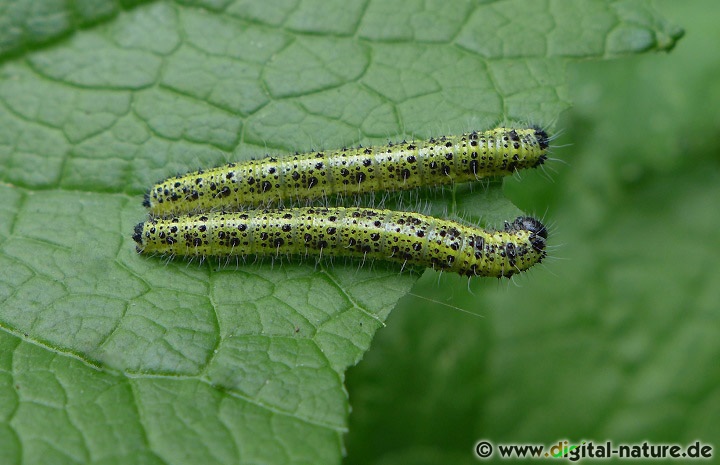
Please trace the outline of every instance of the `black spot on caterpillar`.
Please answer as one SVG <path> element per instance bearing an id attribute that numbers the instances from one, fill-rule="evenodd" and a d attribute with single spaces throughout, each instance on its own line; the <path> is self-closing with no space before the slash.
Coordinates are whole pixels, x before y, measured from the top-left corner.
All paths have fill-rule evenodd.
<path id="1" fill-rule="evenodd" d="M 383 191 L 391 191 L 474 181 L 484 177 L 513 174 L 516 170 L 540 166 L 547 158 L 550 138 L 541 128 L 514 129 L 502 127 L 487 131 L 365 148 L 344 149 L 324 152 L 310 152 L 282 158 L 269 158 L 231 164 L 172 177 L 155 185 L 146 193 L 143 205 L 149 208 L 152 216 L 165 216 L 206 211 L 236 210 L 256 206 L 268 206 L 286 201 L 308 201 L 338 194 L 349 195 Z"/>
<path id="2" fill-rule="evenodd" d="M 416 213 L 364 208 L 324 208 L 306 207 L 302 208 L 271 210 L 255 210 L 234 213 L 218 212 L 151 219 L 136 226 L 133 239 L 137 242 L 137 253 L 192 257 L 253 255 L 262 256 L 340 256 L 383 260 L 410 265 L 418 265 L 468 276 L 509 277 L 542 261 L 546 254 L 547 230 L 541 222 L 530 217 L 520 217 L 511 223 L 506 223 L 504 231 L 490 231 Z"/>

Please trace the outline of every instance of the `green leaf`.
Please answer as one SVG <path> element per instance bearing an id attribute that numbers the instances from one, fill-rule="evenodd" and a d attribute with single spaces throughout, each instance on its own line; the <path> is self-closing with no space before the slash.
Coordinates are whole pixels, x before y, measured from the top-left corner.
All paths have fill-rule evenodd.
<path id="1" fill-rule="evenodd" d="M 133 226 L 147 214 L 140 204 L 143 191 L 156 180 L 191 169 L 259 155 L 434 135 L 490 127 L 505 120 L 549 126 L 569 104 L 564 73 L 567 61 L 671 48 L 682 32 L 665 24 L 644 2 L 558 1 L 351 2 L 218 0 L 165 2 L 41 2 L 0 0 L 0 413 L 0 448 L 5 463 L 315 463 L 339 463 L 350 409 L 343 373 L 362 358 L 398 300 L 408 293 L 417 276 L 383 263 L 332 262 L 188 263 L 138 257 L 130 237 Z M 409 201 L 429 202 L 433 214 L 461 214 L 492 225 L 514 217 L 519 211 L 503 195 L 501 182 L 482 189 L 461 188 L 415 194 Z"/>

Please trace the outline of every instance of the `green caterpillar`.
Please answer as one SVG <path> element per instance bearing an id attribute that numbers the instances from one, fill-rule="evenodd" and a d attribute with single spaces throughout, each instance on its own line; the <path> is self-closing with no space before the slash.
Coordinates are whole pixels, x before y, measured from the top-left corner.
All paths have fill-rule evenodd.
<path id="1" fill-rule="evenodd" d="M 288 157 L 246 161 L 172 177 L 155 185 L 147 192 L 143 203 L 154 216 L 167 216 L 198 212 L 236 210 L 256 206 L 282 205 L 284 201 L 301 203 L 337 194 L 350 195 L 372 192 L 401 190 L 473 181 L 485 177 L 511 174 L 520 169 L 540 166 L 547 158 L 549 139 L 547 133 L 539 128 L 515 129 L 502 127 L 488 131 L 366 148 L 345 149 L 326 152 L 311 152 Z"/>
<path id="2" fill-rule="evenodd" d="M 490 231 L 416 213 L 364 208 L 304 208 L 272 210 L 255 210 L 231 213 L 217 212 L 150 219 L 136 226 L 133 238 L 136 242 L 138 253 L 193 257 L 246 255 L 269 256 L 341 256 L 383 260 L 410 265 L 416 265 L 473 276 L 509 277 L 542 261 L 546 254 L 547 230 L 540 221 L 529 217 L 519 217 L 512 223 L 506 223 L 504 231 Z"/>

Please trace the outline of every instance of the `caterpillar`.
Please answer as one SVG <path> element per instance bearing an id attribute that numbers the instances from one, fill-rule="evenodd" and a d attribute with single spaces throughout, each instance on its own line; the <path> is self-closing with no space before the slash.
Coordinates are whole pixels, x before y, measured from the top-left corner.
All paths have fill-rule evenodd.
<path id="1" fill-rule="evenodd" d="M 427 186 L 433 186 L 473 181 L 485 177 L 511 174 L 520 169 L 540 166 L 547 158 L 549 139 L 547 133 L 539 128 L 516 129 L 501 127 L 487 131 L 365 148 L 344 149 L 325 152 L 310 152 L 282 158 L 269 158 L 225 165 L 169 178 L 153 186 L 146 192 L 143 204 L 153 216 L 169 216 L 195 212 L 239 210 L 247 207 L 268 206 L 286 201 L 309 201 L 337 194 L 344 195 L 362 194 L 370 192 L 404 190 Z"/>
<path id="2" fill-rule="evenodd" d="M 511 223 L 506 223 L 503 231 L 490 231 L 416 213 L 364 208 L 303 207 L 290 209 L 254 210 L 243 212 L 215 212 L 159 218 L 155 216 L 136 226 L 133 237 L 138 253 L 193 257 L 222 256 L 341 256 L 383 260 L 410 265 L 418 265 L 468 276 L 509 277 L 542 261 L 546 254 L 547 229 L 541 222 L 530 217 L 520 217 Z"/>

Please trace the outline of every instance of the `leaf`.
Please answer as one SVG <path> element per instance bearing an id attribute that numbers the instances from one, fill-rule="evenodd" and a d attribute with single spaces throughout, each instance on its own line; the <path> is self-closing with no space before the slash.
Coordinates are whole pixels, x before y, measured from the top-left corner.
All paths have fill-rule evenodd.
<path id="1" fill-rule="evenodd" d="M 663 24 L 644 3 L 583 1 L 566 10 L 557 2 L 502 1 L 494 2 L 294 2 L 207 1 L 157 2 L 0 2 L 0 199 L 0 448 L 11 463 L 339 463 L 349 407 L 344 381 L 345 370 L 359 361 L 399 298 L 407 294 L 417 277 L 386 264 L 330 263 L 169 263 L 136 255 L 130 237 L 133 225 L 145 217 L 140 196 L 151 183 L 174 173 L 258 155 L 463 131 L 512 120 L 547 125 L 568 105 L 563 68 L 570 57 L 593 58 L 671 48 L 681 33 Z M 518 210 L 503 197 L 499 182 L 485 189 L 452 189 L 452 202 L 423 191 L 417 200 L 434 199 L 431 210 L 464 213 L 490 224 L 514 217 Z"/>

